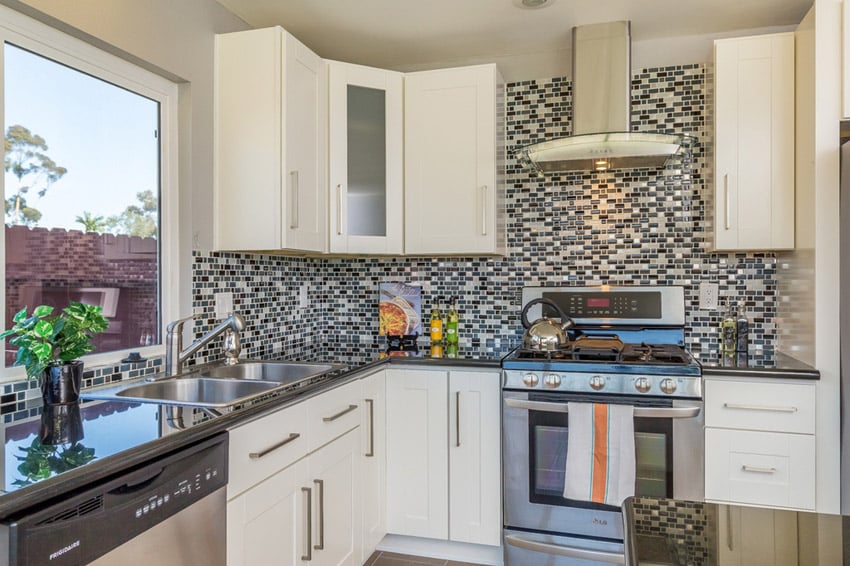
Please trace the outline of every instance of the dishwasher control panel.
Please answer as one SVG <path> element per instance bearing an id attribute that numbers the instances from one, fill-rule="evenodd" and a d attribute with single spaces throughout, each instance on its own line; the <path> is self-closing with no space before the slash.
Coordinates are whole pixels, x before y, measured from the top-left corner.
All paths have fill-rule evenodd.
<path id="1" fill-rule="evenodd" d="M 195 473 L 194 478 L 178 479 L 173 480 L 171 488 L 166 486 L 150 494 L 135 510 L 135 519 L 140 520 L 150 513 L 158 512 L 167 512 L 166 506 L 173 505 L 180 505 L 180 502 L 186 499 L 195 499 L 213 491 L 221 486 L 220 479 L 222 473 L 218 467 L 209 467 L 202 471 Z"/>

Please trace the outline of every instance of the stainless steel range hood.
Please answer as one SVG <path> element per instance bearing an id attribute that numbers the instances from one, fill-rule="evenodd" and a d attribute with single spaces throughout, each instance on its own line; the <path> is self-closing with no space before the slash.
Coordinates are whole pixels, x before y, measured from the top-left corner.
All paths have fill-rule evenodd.
<path id="1" fill-rule="evenodd" d="M 663 133 L 631 131 L 631 72 L 630 25 L 628 20 L 574 27 L 572 31 L 572 113 L 573 135 L 530 145 L 519 150 L 518 157 L 524 167 L 541 175 L 551 172 L 582 170 L 600 170 L 630 168 L 662 168 L 671 156 L 680 152 L 686 136 Z"/>

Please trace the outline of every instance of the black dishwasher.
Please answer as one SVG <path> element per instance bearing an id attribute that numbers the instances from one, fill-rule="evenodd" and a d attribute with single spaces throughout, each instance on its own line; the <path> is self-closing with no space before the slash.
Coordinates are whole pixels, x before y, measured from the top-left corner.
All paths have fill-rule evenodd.
<path id="1" fill-rule="evenodd" d="M 112 479 L 82 490 L 57 503 L 32 510 L 3 527 L 7 532 L 9 565 L 66 565 L 95 564 L 127 565 L 155 563 L 159 566 L 224 565 L 226 558 L 226 519 L 227 437 L 224 433 L 133 469 Z"/>

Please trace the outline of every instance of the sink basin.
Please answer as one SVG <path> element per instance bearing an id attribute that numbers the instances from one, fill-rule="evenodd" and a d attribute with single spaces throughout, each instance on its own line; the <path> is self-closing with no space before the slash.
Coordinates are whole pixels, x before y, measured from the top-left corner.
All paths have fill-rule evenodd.
<path id="1" fill-rule="evenodd" d="M 231 366 L 218 366 L 202 370 L 200 376 L 205 377 L 263 381 L 289 384 L 306 378 L 313 377 L 341 368 L 342 366 L 330 364 L 285 362 L 241 362 Z"/>
<path id="2" fill-rule="evenodd" d="M 198 378 L 182 378 L 157 381 L 126 387 L 115 393 L 115 397 L 124 400 L 132 400 L 184 406 L 224 408 L 243 402 L 281 387 L 280 383 L 272 382 L 224 379 Z"/>

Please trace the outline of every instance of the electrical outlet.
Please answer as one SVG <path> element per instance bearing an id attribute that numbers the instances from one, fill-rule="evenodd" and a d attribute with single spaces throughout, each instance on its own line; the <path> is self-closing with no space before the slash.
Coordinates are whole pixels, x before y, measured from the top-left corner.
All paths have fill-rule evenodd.
<path id="1" fill-rule="evenodd" d="M 231 292 L 216 293 L 215 302 L 215 313 L 217 318 L 223 318 L 233 311 L 233 296 Z"/>
<path id="2" fill-rule="evenodd" d="M 273 353 L 276 354 L 281 354 L 283 350 L 283 346 L 281 342 L 277 341 L 275 341 L 272 346 Z"/>
<path id="3" fill-rule="evenodd" d="M 718 310 L 718 298 L 719 292 L 717 283 L 702 282 L 700 285 L 700 301 L 699 306 L 700 310 Z"/>
<path id="4" fill-rule="evenodd" d="M 302 284 L 299 289 L 299 304 L 300 308 L 304 309 L 308 308 L 309 304 L 308 291 L 308 287 L 306 284 Z"/>

